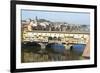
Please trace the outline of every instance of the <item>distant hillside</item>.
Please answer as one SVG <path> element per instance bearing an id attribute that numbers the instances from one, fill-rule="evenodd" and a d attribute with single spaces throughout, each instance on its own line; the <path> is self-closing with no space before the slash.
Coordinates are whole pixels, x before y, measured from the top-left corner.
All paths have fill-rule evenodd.
<path id="1" fill-rule="evenodd" d="M 49 20 L 43 19 L 38 19 L 38 22 L 51 22 Z"/>

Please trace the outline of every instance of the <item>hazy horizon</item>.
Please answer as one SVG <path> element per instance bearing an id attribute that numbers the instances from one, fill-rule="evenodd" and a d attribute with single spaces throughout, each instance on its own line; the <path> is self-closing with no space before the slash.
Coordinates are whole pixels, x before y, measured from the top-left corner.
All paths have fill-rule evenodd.
<path id="1" fill-rule="evenodd" d="M 21 15 L 22 19 L 20 20 L 34 19 L 36 18 L 36 15 L 38 19 L 44 19 L 54 22 L 65 22 L 71 24 L 81 24 L 90 25 L 90 14 L 89 13 L 77 12 L 69 12 L 65 11 L 67 12 L 63 11 L 65 12 L 59 11 L 54 12 L 56 11 L 46 11 L 32 10 L 21 10 Z"/>

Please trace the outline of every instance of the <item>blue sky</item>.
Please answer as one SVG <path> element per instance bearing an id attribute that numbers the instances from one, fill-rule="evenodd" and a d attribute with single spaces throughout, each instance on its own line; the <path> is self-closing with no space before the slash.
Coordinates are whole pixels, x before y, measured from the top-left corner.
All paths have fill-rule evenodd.
<path id="1" fill-rule="evenodd" d="M 46 19 L 53 22 L 66 22 L 72 24 L 84 24 L 89 25 L 90 23 L 90 14 L 89 13 L 85 13 L 79 12 L 81 13 L 77 12 L 78 13 L 74 12 L 64 12 L 58 11 L 60 12 L 48 11 L 42 11 L 28 10 L 22 10 L 22 20 L 25 20 L 31 18 L 31 19 L 35 19 L 36 15 L 39 19 Z"/>

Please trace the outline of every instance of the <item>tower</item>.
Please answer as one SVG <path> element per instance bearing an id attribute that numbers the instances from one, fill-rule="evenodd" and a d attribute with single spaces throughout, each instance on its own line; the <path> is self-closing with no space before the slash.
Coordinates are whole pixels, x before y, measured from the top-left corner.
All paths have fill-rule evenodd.
<path id="1" fill-rule="evenodd" d="M 36 15 L 35 19 L 35 23 L 37 26 L 38 22 L 38 19 Z"/>

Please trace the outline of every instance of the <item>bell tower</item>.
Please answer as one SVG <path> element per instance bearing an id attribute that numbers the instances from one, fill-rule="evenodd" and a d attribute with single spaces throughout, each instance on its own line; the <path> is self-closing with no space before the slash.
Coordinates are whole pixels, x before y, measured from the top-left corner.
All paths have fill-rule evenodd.
<path id="1" fill-rule="evenodd" d="M 36 15 L 35 19 L 35 23 L 37 26 L 38 22 L 38 19 Z"/>

